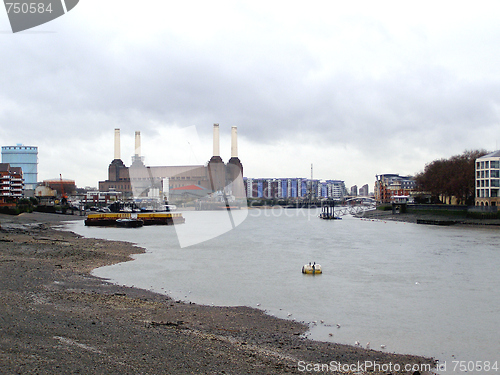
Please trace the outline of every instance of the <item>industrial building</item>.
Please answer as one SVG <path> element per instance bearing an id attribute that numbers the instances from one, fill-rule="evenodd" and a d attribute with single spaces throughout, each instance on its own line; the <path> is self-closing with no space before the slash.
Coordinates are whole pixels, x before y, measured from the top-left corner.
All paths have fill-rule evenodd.
<path id="1" fill-rule="evenodd" d="M 213 155 L 206 165 L 156 166 L 145 166 L 141 151 L 141 143 L 140 132 L 135 132 L 135 153 L 132 159 L 132 163 L 128 168 L 121 159 L 120 140 L 120 129 L 115 129 L 114 144 L 114 158 L 108 168 L 108 179 L 99 183 L 99 192 L 113 191 L 122 193 L 125 198 L 135 197 L 166 198 L 171 190 L 193 185 L 201 187 L 206 190 L 208 194 L 216 192 L 223 192 L 230 195 L 244 197 L 244 189 L 242 181 L 243 167 L 238 157 L 237 140 L 237 127 L 233 126 L 231 130 L 231 157 L 226 165 L 220 156 L 219 124 L 213 124 Z"/>
<path id="2" fill-rule="evenodd" d="M 23 172 L 21 167 L 14 167 L 7 163 L 0 163 L 0 206 L 15 206 L 18 199 L 23 197 L 24 182 L 23 181 Z"/>
<path id="3" fill-rule="evenodd" d="M 332 198 L 338 200 L 342 200 L 347 194 L 347 192 L 344 181 L 338 180 L 331 180 L 321 181 L 316 179 L 298 178 L 244 178 L 245 188 L 247 198 L 283 199 L 298 198 L 309 198 L 313 199 L 318 198 Z"/>
<path id="4" fill-rule="evenodd" d="M 17 144 L 16 146 L 2 146 L 2 163 L 8 163 L 12 167 L 19 167 L 22 169 L 24 180 L 24 186 L 25 190 L 32 190 L 36 189 L 38 176 L 37 172 L 38 164 L 38 147 L 34 146 L 25 146 L 21 144 Z"/>

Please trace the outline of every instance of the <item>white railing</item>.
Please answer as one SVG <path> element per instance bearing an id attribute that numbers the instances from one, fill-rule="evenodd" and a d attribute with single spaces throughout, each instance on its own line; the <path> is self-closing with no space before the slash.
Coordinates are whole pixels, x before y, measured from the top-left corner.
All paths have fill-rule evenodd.
<path id="1" fill-rule="evenodd" d="M 349 215 L 358 216 L 363 213 L 367 211 L 375 210 L 377 206 L 373 205 L 367 205 L 369 206 L 360 205 L 356 205 L 354 206 L 344 206 L 340 208 L 335 209 L 335 215 L 338 216 L 342 216 Z"/>

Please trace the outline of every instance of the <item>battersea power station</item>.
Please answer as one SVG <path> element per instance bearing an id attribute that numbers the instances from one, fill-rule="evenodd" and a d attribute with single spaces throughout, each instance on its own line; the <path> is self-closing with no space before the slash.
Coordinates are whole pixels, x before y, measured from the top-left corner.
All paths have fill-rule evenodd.
<path id="1" fill-rule="evenodd" d="M 231 195 L 237 197 L 244 196 L 243 175 L 243 167 L 238 157 L 237 138 L 237 127 L 233 126 L 231 130 L 231 157 L 226 165 L 220 156 L 219 124 L 213 124 L 213 155 L 206 165 L 162 166 L 146 166 L 141 155 L 141 143 L 140 132 L 135 132 L 135 152 L 130 167 L 127 167 L 121 159 L 120 146 L 120 129 L 115 129 L 114 144 L 114 158 L 108 168 L 108 179 L 99 183 L 99 191 L 104 192 L 114 191 L 122 193 L 124 198 L 155 197 L 164 197 L 183 194 L 200 197 L 215 193 Z"/>

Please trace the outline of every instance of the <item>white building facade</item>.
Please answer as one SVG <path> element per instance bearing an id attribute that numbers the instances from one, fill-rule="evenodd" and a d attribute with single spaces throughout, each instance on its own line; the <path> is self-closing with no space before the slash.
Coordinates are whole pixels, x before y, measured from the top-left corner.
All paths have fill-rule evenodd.
<path id="1" fill-rule="evenodd" d="M 500 150 L 499 150 L 476 159 L 475 168 L 475 189 L 476 187 L 475 202 L 475 206 L 496 206 L 500 205 L 500 196 L 499 192 L 500 188 Z"/>

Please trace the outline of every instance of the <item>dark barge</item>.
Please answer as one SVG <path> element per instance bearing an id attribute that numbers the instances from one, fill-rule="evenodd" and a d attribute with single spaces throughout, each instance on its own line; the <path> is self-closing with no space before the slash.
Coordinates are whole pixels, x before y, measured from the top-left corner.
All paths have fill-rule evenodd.
<path id="1" fill-rule="evenodd" d="M 144 225 L 171 225 L 184 223 L 185 219 L 181 213 L 147 213 L 137 214 L 137 217 L 132 217 L 131 213 L 102 213 L 98 214 L 89 214 L 85 222 L 85 226 L 114 226 L 133 227 L 134 225 L 138 227 Z"/>

